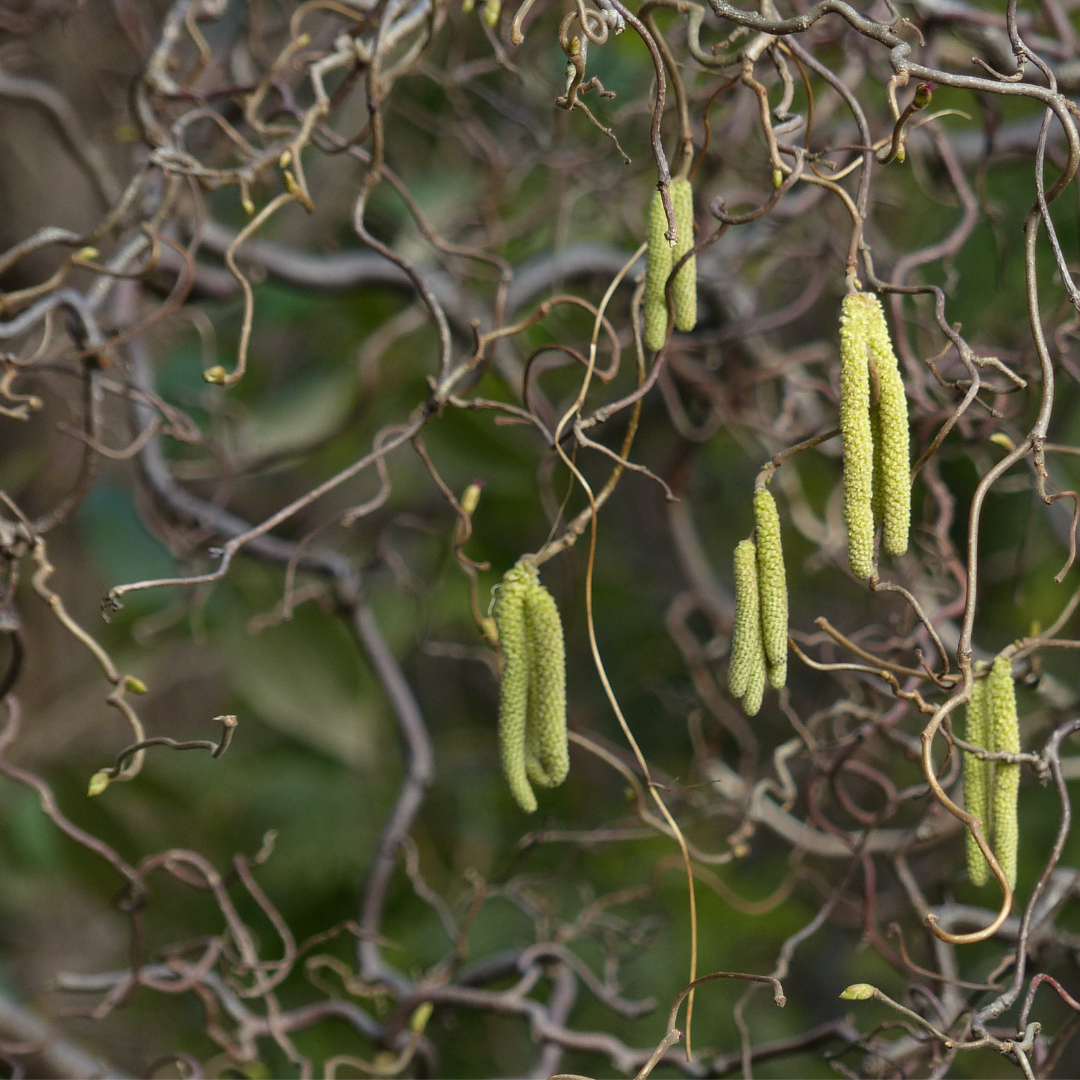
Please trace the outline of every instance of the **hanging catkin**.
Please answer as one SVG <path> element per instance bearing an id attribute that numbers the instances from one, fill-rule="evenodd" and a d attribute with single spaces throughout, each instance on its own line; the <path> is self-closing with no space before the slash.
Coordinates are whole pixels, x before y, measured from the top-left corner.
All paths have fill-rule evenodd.
<path id="1" fill-rule="evenodd" d="M 734 697 L 743 699 L 743 709 L 749 717 L 759 712 L 764 690 L 766 667 L 766 658 L 762 641 L 756 546 L 750 539 L 739 542 L 734 552 L 735 614 L 728 679 L 731 692 Z"/>
<path id="2" fill-rule="evenodd" d="M 843 438 L 844 515 L 848 534 L 849 560 L 852 572 L 861 579 L 868 579 L 874 571 L 873 462 L 873 444 L 870 415 L 870 386 L 868 357 L 871 310 L 875 298 L 862 293 L 849 293 L 843 300 L 840 329 L 841 353 L 840 425 Z"/>
<path id="3" fill-rule="evenodd" d="M 910 451 L 907 399 L 897 359 L 893 350 L 883 309 L 877 296 L 867 296 L 865 302 L 868 318 L 867 334 L 869 355 L 877 374 L 879 392 L 873 436 L 880 443 L 874 447 L 877 467 L 874 475 L 875 495 L 883 523 L 882 543 L 886 552 L 893 556 L 903 555 L 907 551 L 911 512 Z"/>
<path id="4" fill-rule="evenodd" d="M 697 320 L 696 256 L 691 256 L 675 275 L 672 288 L 676 329 L 683 332 L 693 331 Z M 694 247 L 694 215 L 692 186 L 686 178 L 672 181 L 670 188 L 678 236 L 677 244 L 671 254 L 671 265 L 675 264 Z"/>
<path id="5" fill-rule="evenodd" d="M 648 211 L 648 240 L 646 256 L 646 283 L 643 303 L 644 323 L 644 343 L 647 349 L 657 350 L 663 347 L 667 333 L 667 307 L 665 295 L 665 286 L 673 264 L 671 247 L 665 235 L 668 227 L 667 220 L 660 191 L 656 191 L 650 201 Z"/>
<path id="6" fill-rule="evenodd" d="M 1018 839 L 1018 796 L 1020 777 L 1020 764 L 995 762 L 992 804 L 994 853 L 1011 887 L 1015 888 L 1017 871 Z M 994 661 L 988 681 L 987 697 L 990 746 L 993 750 L 1019 753 L 1021 748 L 1015 688 L 1011 672 L 1011 661 L 1006 657 L 998 656 Z"/>
<path id="7" fill-rule="evenodd" d="M 980 819 L 985 837 L 989 838 L 991 825 L 989 817 L 988 778 L 988 763 L 965 751 L 964 758 L 963 787 L 966 812 Z M 966 709 L 965 738 L 967 742 L 984 749 L 988 747 L 987 714 L 987 679 L 979 679 L 973 683 L 971 700 Z M 968 876 L 975 886 L 984 886 L 989 880 L 989 865 L 969 829 L 966 836 L 966 849 Z"/>
<path id="8" fill-rule="evenodd" d="M 525 606 L 525 597 L 529 584 L 529 574 L 519 563 L 507 572 L 500 587 L 493 614 L 497 628 L 502 658 L 499 722 L 500 747 L 504 774 L 514 798 L 526 813 L 532 813 L 538 806 L 526 773 L 526 734 L 529 696 L 529 664 Z"/>
<path id="9" fill-rule="evenodd" d="M 569 771 L 569 761 L 566 716 L 565 652 L 561 620 L 555 600 L 535 575 L 525 597 L 526 626 L 529 645 L 530 680 L 527 726 L 526 765 L 528 776 L 540 787 L 556 787 L 564 781 Z"/>
<path id="10" fill-rule="evenodd" d="M 746 692 L 742 699 L 742 706 L 746 716 L 754 716 L 759 712 L 763 699 L 766 680 L 766 668 L 764 662 L 755 667 L 751 672 Z"/>
<path id="11" fill-rule="evenodd" d="M 788 601 L 785 570 L 782 550 L 780 522 L 774 498 L 766 488 L 761 488 L 754 493 L 759 596 L 761 613 L 762 639 L 768 663 L 768 682 L 776 689 L 786 684 L 788 640 Z"/>
<path id="12" fill-rule="evenodd" d="M 565 655 L 561 622 L 555 601 L 540 582 L 536 567 L 521 560 L 507 572 L 500 587 L 493 614 L 497 628 L 503 662 L 500 695 L 499 732 L 503 769 L 512 794 L 525 813 L 534 812 L 538 805 L 529 780 L 541 787 L 555 787 L 565 779 L 569 768 L 566 726 Z"/>

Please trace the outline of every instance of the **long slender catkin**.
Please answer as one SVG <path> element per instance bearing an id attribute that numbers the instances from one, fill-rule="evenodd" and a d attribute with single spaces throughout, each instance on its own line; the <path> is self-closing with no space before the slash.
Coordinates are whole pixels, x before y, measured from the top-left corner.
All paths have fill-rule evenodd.
<path id="1" fill-rule="evenodd" d="M 676 274 L 673 284 L 673 295 L 675 324 L 678 331 L 687 332 L 694 330 L 697 318 L 696 256 L 689 258 Z M 672 254 L 672 266 L 694 247 L 694 215 L 692 186 L 687 179 L 679 179 L 671 182 L 670 188 L 678 235 L 678 239 Z"/>
<path id="2" fill-rule="evenodd" d="M 735 614 L 728 679 L 731 692 L 736 698 L 742 698 L 744 711 L 752 716 L 759 710 L 764 689 L 766 666 L 766 658 L 762 640 L 756 547 L 751 539 L 740 541 L 734 552 Z"/>
<path id="3" fill-rule="evenodd" d="M 493 612 L 503 659 L 500 690 L 499 735 L 503 771 L 514 799 L 527 814 L 537 809 L 537 801 L 530 785 L 526 769 L 526 747 L 530 673 L 526 610 L 526 597 L 530 584 L 529 570 L 520 563 L 507 571 L 502 581 Z"/>
<path id="4" fill-rule="evenodd" d="M 766 488 L 761 488 L 754 493 L 759 596 L 761 613 L 762 639 L 768 663 L 768 682 L 776 689 L 786 684 L 788 641 L 788 597 L 781 539 L 780 523 L 774 498 Z"/>
<path id="5" fill-rule="evenodd" d="M 650 201 L 648 209 L 648 242 L 646 256 L 646 283 L 643 303 L 644 325 L 643 341 L 647 349 L 657 350 L 663 347 L 667 332 L 667 308 L 665 296 L 665 286 L 673 264 L 671 247 L 665 235 L 668 225 L 660 192 L 656 191 Z"/>
<path id="6" fill-rule="evenodd" d="M 556 787 L 564 781 L 569 771 L 569 761 L 566 710 L 565 648 L 561 620 L 554 598 L 540 582 L 534 568 L 532 581 L 526 594 L 525 608 L 530 667 L 529 698 L 527 724 L 526 769 L 533 782 L 542 787 Z"/>
<path id="7" fill-rule="evenodd" d="M 876 298 L 863 293 L 851 293 L 844 297 L 840 326 L 841 360 L 840 426 L 844 443 L 843 454 L 844 515 L 848 534 L 849 560 L 852 572 L 861 579 L 868 579 L 874 571 L 873 460 L 873 444 L 870 415 L 870 385 L 868 359 L 870 319 Z"/>
<path id="8" fill-rule="evenodd" d="M 981 820 L 985 837 L 989 838 L 991 825 L 989 817 L 988 778 L 988 763 L 965 751 L 963 766 L 963 786 L 966 811 Z M 987 679 L 980 679 L 973 682 L 972 697 L 966 711 L 965 740 L 982 748 L 988 748 L 987 714 Z M 972 883 L 977 886 L 984 886 L 989 880 L 989 865 L 969 829 L 966 835 L 966 853 L 968 874 Z"/>
<path id="9" fill-rule="evenodd" d="M 1018 797 L 1021 765 L 997 761 L 995 765 L 992 804 L 993 826 L 993 851 L 1011 887 L 1015 888 L 1017 871 L 1018 841 Z M 1006 657 L 998 656 L 994 661 L 988 681 L 987 695 L 990 743 L 991 749 L 1019 754 L 1021 747 L 1015 688 L 1011 672 L 1011 661 Z"/>
<path id="10" fill-rule="evenodd" d="M 877 420 L 873 434 L 879 444 L 874 446 L 877 468 L 874 475 L 875 497 L 879 503 L 883 523 L 882 544 L 886 552 L 893 556 L 903 555 L 907 551 L 911 511 L 910 456 L 909 422 L 906 394 L 897 359 L 893 350 L 884 311 L 877 296 L 867 296 L 865 302 L 868 318 L 868 350 L 878 375 L 879 397 L 876 410 Z"/>
<path id="11" fill-rule="evenodd" d="M 522 559 L 505 574 L 493 612 L 503 657 L 499 725 L 503 769 L 513 796 L 525 812 L 531 813 L 538 807 L 530 781 L 540 787 L 555 787 L 565 781 L 569 768 L 566 710 L 565 651 L 561 621 L 555 601 L 540 581 L 536 567 Z"/>

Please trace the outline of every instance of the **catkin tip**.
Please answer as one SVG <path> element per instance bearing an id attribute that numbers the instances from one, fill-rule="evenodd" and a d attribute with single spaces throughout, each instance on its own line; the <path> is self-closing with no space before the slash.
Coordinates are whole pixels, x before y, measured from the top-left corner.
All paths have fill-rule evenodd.
<path id="1" fill-rule="evenodd" d="M 764 665 L 752 671 L 746 692 L 742 700 L 742 706 L 745 714 L 749 717 L 756 716 L 762 706 L 766 677 Z"/>

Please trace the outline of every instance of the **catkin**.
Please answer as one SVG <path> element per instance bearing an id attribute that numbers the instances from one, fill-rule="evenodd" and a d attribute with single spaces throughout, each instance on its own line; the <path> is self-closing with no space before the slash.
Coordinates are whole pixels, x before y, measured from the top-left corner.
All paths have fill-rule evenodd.
<path id="1" fill-rule="evenodd" d="M 882 543 L 886 552 L 893 556 L 903 555 L 907 551 L 911 512 L 910 457 L 908 410 L 905 389 L 891 341 L 883 309 L 877 296 L 866 296 L 865 303 L 868 319 L 868 351 L 878 376 L 879 396 L 876 410 L 877 422 L 873 431 L 876 469 L 873 477 L 875 500 L 878 504 L 883 524 Z"/>
<path id="2" fill-rule="evenodd" d="M 881 419 L 880 410 L 877 406 L 872 404 L 870 414 L 872 440 L 873 442 L 872 499 L 873 517 L 875 526 L 880 525 L 884 516 L 883 484 L 881 479 L 882 467 L 881 442 Z"/>
<path id="3" fill-rule="evenodd" d="M 677 273 L 673 282 L 673 295 L 675 324 L 678 331 L 687 332 L 694 330 L 697 319 L 697 303 L 696 256 L 691 256 L 683 265 Z M 686 178 L 672 181 L 670 188 L 678 237 L 677 243 L 671 255 L 671 265 L 675 264 L 694 247 L 694 215 L 692 186 Z"/>
<path id="4" fill-rule="evenodd" d="M 752 671 L 747 689 L 742 701 L 742 706 L 746 715 L 751 717 L 756 715 L 760 709 L 763 700 L 766 677 L 765 665 L 761 664 Z"/>
<path id="5" fill-rule="evenodd" d="M 644 343 L 647 349 L 657 350 L 663 347 L 667 333 L 667 307 L 665 295 L 665 286 L 673 264 L 671 247 L 665 235 L 668 227 L 667 220 L 660 192 L 656 191 L 650 201 L 648 211 L 648 241 L 646 257 L 646 283 L 643 303 L 644 323 Z"/>
<path id="6" fill-rule="evenodd" d="M 870 385 L 868 359 L 871 307 L 877 299 L 864 293 L 851 293 L 844 297 L 840 325 L 841 359 L 840 424 L 844 444 L 843 454 L 844 515 L 848 534 L 849 560 L 852 572 L 861 579 L 868 579 L 874 571 L 873 458 L 873 443 L 870 414 Z"/>
<path id="7" fill-rule="evenodd" d="M 527 729 L 527 770 L 534 783 L 543 787 L 556 787 L 564 781 L 569 771 L 569 760 L 566 715 L 565 649 L 561 621 L 556 602 L 536 576 L 526 595 L 526 625 L 529 644 L 530 690 Z"/>
<path id="8" fill-rule="evenodd" d="M 502 582 L 493 612 L 503 660 L 500 691 L 499 736 L 503 771 L 513 796 L 525 813 L 536 811 L 537 803 L 526 772 L 526 735 L 529 695 L 529 656 L 525 604 L 525 598 L 529 585 L 529 574 L 520 563 L 507 571 Z"/>
<path id="9" fill-rule="evenodd" d="M 985 837 L 990 835 L 988 784 L 988 763 L 971 753 L 965 752 L 964 757 L 963 785 L 965 806 L 968 813 L 980 819 Z M 987 679 L 974 681 L 971 702 L 967 705 L 966 715 L 965 738 L 967 742 L 984 749 L 988 747 L 987 717 Z M 984 886 L 989 880 L 989 865 L 970 830 L 966 834 L 966 851 L 968 874 L 972 883 L 977 886 Z"/>
<path id="10" fill-rule="evenodd" d="M 743 699 L 743 707 L 748 716 L 755 715 L 760 708 L 765 683 L 766 659 L 762 641 L 756 546 L 750 539 L 739 542 L 734 553 L 735 603 L 735 615 L 728 680 L 730 690 L 734 697 Z"/>
<path id="11" fill-rule="evenodd" d="M 1020 777 L 1020 765 L 998 761 L 995 766 L 992 804 L 994 853 L 1011 887 L 1015 888 L 1017 871 L 1018 839 L 1018 797 Z M 988 681 L 987 697 L 990 745 L 993 750 L 1019 753 L 1021 748 L 1015 688 L 1011 672 L 1011 662 L 1007 657 L 999 656 L 994 661 Z"/>
<path id="12" fill-rule="evenodd" d="M 781 539 L 780 523 L 774 498 L 766 488 L 761 488 L 754 493 L 754 506 L 762 639 L 768 663 L 768 682 L 775 688 L 783 687 L 786 682 L 788 642 L 788 599 Z"/>
<path id="13" fill-rule="evenodd" d="M 561 620 L 553 598 L 540 581 L 534 565 L 521 561 L 505 573 L 493 612 L 503 660 L 500 696 L 499 731 L 503 769 L 513 797 L 527 814 L 535 811 L 538 805 L 529 780 L 542 787 L 553 787 L 563 782 L 569 770 L 566 718 L 565 657 Z"/>

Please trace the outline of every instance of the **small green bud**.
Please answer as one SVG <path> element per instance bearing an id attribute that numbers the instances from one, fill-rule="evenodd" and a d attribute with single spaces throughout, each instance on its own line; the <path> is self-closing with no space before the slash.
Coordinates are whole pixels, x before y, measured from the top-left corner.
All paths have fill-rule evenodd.
<path id="1" fill-rule="evenodd" d="M 472 515 L 477 508 L 483 488 L 483 484 L 478 481 L 473 481 L 466 489 L 461 498 L 461 507 L 465 514 Z"/>
<path id="2" fill-rule="evenodd" d="M 88 797 L 94 797 L 99 795 L 104 792 L 109 785 L 111 781 L 109 770 L 100 770 L 91 777 L 88 787 Z"/>
<path id="3" fill-rule="evenodd" d="M 147 686 L 142 680 L 132 675 L 127 675 L 124 680 L 124 685 L 126 689 L 132 693 L 139 695 L 147 693 Z"/>
<path id="4" fill-rule="evenodd" d="M 482 17 L 489 27 L 495 28 L 498 24 L 501 12 L 501 0 L 485 0 L 482 12 Z"/>
<path id="5" fill-rule="evenodd" d="M 877 989 L 869 983 L 858 983 L 849 985 L 839 996 L 843 1000 L 865 1001 L 873 998 Z"/>
<path id="6" fill-rule="evenodd" d="M 216 385 L 223 385 L 226 377 L 226 371 L 222 365 L 215 365 L 203 371 L 203 378 L 205 382 Z"/>
<path id="7" fill-rule="evenodd" d="M 928 82 L 923 82 L 918 85 L 914 94 L 913 103 L 916 109 L 922 109 L 929 105 L 932 99 L 933 84 Z"/>
<path id="8" fill-rule="evenodd" d="M 433 1011 L 433 1002 L 427 1001 L 420 1004 L 411 1015 L 409 1022 L 409 1026 L 411 1030 L 418 1033 L 423 1032 Z"/>

